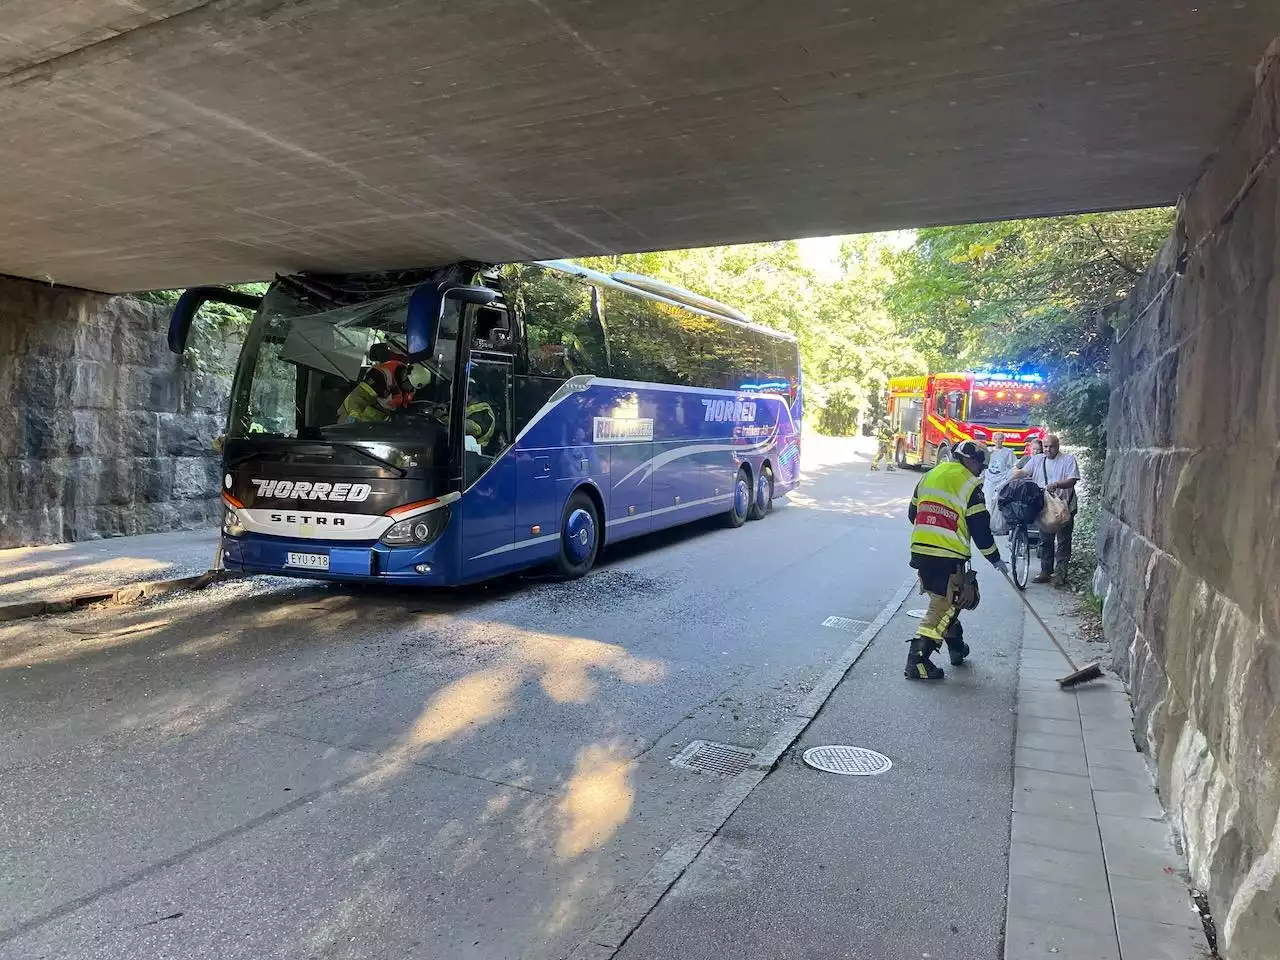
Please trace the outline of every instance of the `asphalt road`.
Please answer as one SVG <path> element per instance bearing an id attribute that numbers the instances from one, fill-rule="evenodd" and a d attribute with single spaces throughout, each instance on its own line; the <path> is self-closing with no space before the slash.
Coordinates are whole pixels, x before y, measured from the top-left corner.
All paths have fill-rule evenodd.
<path id="1" fill-rule="evenodd" d="M 805 484 L 766 519 L 733 531 L 706 524 L 617 547 L 592 575 L 568 584 L 537 575 L 447 594 L 360 590 L 297 582 L 247 580 L 166 601 L 0 625 L 0 957 L 551 958 L 566 956 L 725 787 L 723 778 L 676 769 L 667 761 L 694 738 L 761 747 L 851 637 L 821 624 L 828 615 L 872 620 L 907 576 L 905 506 L 914 474 L 868 474 L 847 443 L 819 441 L 805 449 Z M 873 644 L 885 693 L 866 693 L 866 711 L 903 708 L 899 668 L 906 646 L 894 637 Z M 788 786 L 786 762 L 743 804 L 742 815 L 766 788 L 788 805 L 831 802 Z M 773 821 L 818 824 L 824 811 L 753 813 L 742 829 L 766 832 Z M 992 673 L 989 709 L 1014 685 L 1009 669 Z M 921 738 L 960 718 L 942 713 L 919 722 Z M 990 845 L 1002 830 L 998 818 L 976 842 Z M 898 809 L 881 803 L 867 815 L 890 818 Z M 895 842 L 920 845 L 920 837 L 897 830 Z M 930 803 L 920 787 L 911 810 Z M 960 750 L 951 767 L 973 762 Z"/>

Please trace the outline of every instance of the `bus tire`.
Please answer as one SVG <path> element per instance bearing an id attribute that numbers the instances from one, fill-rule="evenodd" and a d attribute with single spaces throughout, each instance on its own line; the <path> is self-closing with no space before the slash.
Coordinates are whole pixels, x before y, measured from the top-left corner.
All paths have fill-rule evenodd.
<path id="1" fill-rule="evenodd" d="M 728 527 L 733 528 L 741 527 L 747 519 L 752 507 L 752 486 L 748 467 L 742 466 L 735 479 L 733 493 L 733 501 L 730 509 L 725 515 L 725 522 Z"/>
<path id="2" fill-rule="evenodd" d="M 907 465 L 905 443 L 903 440 L 899 440 L 896 445 L 894 457 L 896 466 L 901 469 L 906 469 Z"/>
<path id="3" fill-rule="evenodd" d="M 598 509 L 592 498 L 580 489 L 569 498 L 563 513 L 560 534 L 560 549 L 557 558 L 557 567 L 560 573 L 567 578 L 577 578 L 587 573 L 594 565 L 599 553 L 601 541 L 601 527 Z"/>
<path id="4" fill-rule="evenodd" d="M 761 520 L 771 512 L 774 495 L 774 480 L 771 465 L 763 464 L 759 477 L 755 486 L 755 495 L 748 513 L 748 520 Z"/>
<path id="5" fill-rule="evenodd" d="M 950 462 L 952 458 L 951 453 L 951 449 L 948 444 L 944 443 L 938 446 L 936 453 L 935 465 Z"/>

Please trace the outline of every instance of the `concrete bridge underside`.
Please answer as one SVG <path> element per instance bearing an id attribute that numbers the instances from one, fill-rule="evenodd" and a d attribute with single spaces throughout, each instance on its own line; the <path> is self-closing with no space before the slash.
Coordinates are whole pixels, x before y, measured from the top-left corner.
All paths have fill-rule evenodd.
<path id="1" fill-rule="evenodd" d="M 977 4 L 940 0 L 801 0 L 476 0 L 430 3 L 399 0 L 15 0 L 0 13 L 0 272 L 108 292 L 262 278 L 277 271 L 395 267 L 469 257 L 499 260 L 673 247 L 1169 203 L 1185 188 L 1251 95 L 1254 67 L 1280 26 L 1280 6 L 1271 0 L 1008 0 Z"/>

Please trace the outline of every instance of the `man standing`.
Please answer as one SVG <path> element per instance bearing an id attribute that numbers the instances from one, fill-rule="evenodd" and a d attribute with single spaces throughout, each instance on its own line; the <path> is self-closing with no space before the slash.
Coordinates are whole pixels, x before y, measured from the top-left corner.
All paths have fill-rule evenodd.
<path id="1" fill-rule="evenodd" d="M 887 417 L 881 417 L 877 422 L 876 430 L 877 444 L 877 452 L 870 466 L 871 472 L 877 472 L 881 461 L 885 461 L 887 470 L 891 472 L 895 470 L 894 455 L 892 450 L 893 434 L 889 421 Z"/>
<path id="2" fill-rule="evenodd" d="M 907 516 L 913 524 L 910 566 L 917 571 L 922 589 L 930 602 L 911 645 L 904 674 L 910 680 L 941 680 L 945 673 L 928 658 L 946 642 L 952 665 L 960 665 L 969 653 L 958 617 L 965 601 L 961 590 L 971 553 L 970 538 L 1001 574 L 1008 574 L 990 530 L 990 518 L 982 492 L 981 477 L 986 461 L 985 449 L 968 439 L 955 446 L 952 461 L 939 464 L 919 480 Z"/>
<path id="3" fill-rule="evenodd" d="M 1045 438 L 1044 453 L 1034 455 L 1013 475 L 1032 478 L 1049 495 L 1055 496 L 1067 503 L 1071 519 L 1053 535 L 1042 535 L 1040 542 L 1041 572 L 1033 579 L 1034 583 L 1052 583 L 1056 586 L 1065 586 L 1067 567 L 1071 555 L 1074 521 L 1078 506 L 1075 490 L 1080 474 L 1075 455 L 1061 453 L 1059 437 L 1051 434 Z"/>

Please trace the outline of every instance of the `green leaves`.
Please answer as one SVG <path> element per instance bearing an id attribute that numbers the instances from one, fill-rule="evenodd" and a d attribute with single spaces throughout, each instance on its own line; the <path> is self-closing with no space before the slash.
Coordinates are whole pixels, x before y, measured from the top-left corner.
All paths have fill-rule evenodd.
<path id="1" fill-rule="evenodd" d="M 934 369 L 988 363 L 1035 366 L 1065 378 L 1105 371 L 1110 337 L 1097 317 L 1105 306 L 1126 296 L 1173 226 L 1173 211 L 1161 209 L 922 229 L 913 245 L 893 260 L 895 278 L 886 298 L 899 329 L 917 343 Z"/>
<path id="2" fill-rule="evenodd" d="M 199 382 L 209 375 L 230 376 L 234 369 L 237 354 L 245 333 L 253 318 L 253 311 L 221 303 L 207 302 L 199 310 L 193 320 L 182 362 Z M 178 300 L 183 290 L 160 290 L 141 293 L 137 298 L 148 302 L 170 306 Z M 263 282 L 233 285 L 232 289 L 257 295 L 264 295 L 269 285 Z"/>

